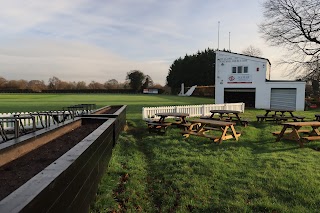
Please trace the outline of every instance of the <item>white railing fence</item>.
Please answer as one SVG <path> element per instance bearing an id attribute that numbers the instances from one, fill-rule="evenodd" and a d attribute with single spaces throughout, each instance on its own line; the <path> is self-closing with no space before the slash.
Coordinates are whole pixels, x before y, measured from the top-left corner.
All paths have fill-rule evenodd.
<path id="1" fill-rule="evenodd" d="M 191 105 L 175 106 L 171 106 L 149 107 L 143 107 L 142 110 L 142 118 L 143 120 L 147 120 L 151 118 L 160 118 L 155 115 L 155 114 L 160 113 L 177 113 L 175 112 L 183 113 L 187 113 L 190 115 L 187 117 L 194 117 L 207 116 L 211 115 L 210 110 L 233 110 L 237 111 L 244 112 L 245 104 L 243 103 L 226 103 L 224 104 L 217 104 L 195 105 Z"/>
<path id="2" fill-rule="evenodd" d="M 49 126 L 57 123 L 51 116 L 39 115 L 34 115 L 38 113 L 36 112 L 15 112 L 11 113 L 0 113 L 0 117 L 11 117 L 18 116 L 16 115 L 23 116 L 27 116 L 31 114 L 33 114 L 35 118 L 36 127 L 39 128 L 43 127 L 43 125 L 48 124 Z M 3 128 L 5 129 L 9 128 L 9 129 L 14 127 L 14 122 L 10 121 L 9 121 L 6 119 L 2 119 L 0 118 L 0 122 L 1 122 Z M 22 125 L 25 127 L 31 127 L 33 124 L 33 122 L 31 118 L 27 118 L 25 119 L 21 119 Z M 61 115 L 57 115 L 59 120 L 62 120 L 63 118 L 63 114 L 59 114 Z M 55 112 L 59 112 L 61 111 L 57 111 Z M 80 113 L 80 110 L 79 112 L 76 113 Z"/>

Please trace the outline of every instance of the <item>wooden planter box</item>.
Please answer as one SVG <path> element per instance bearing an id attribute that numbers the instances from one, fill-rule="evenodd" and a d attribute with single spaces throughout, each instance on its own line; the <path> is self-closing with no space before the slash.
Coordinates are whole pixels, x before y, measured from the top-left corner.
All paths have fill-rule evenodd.
<path id="1" fill-rule="evenodd" d="M 114 123 L 114 131 L 115 129 L 114 136 L 115 136 L 114 140 L 115 142 L 117 141 L 121 131 L 123 131 L 124 128 L 126 124 L 126 109 L 127 105 L 110 105 L 112 106 L 107 106 L 94 110 L 91 114 L 87 115 L 81 115 L 84 117 L 97 117 L 114 118 L 116 119 Z"/>
<path id="2" fill-rule="evenodd" d="M 114 130 L 114 122 L 117 120 L 113 118 L 91 117 L 82 117 L 65 123 L 65 124 L 44 129 L 28 135 L 0 144 L 0 159 L 2 164 L 15 158 L 14 155 L 19 155 L 32 150 L 34 146 L 38 146 L 62 135 L 71 128 L 75 128 L 80 125 L 94 123 L 103 120 L 101 125 L 76 145 L 16 190 L 0 201 L 0 212 L 8 212 L 12 213 L 17 212 L 88 212 L 90 203 L 92 202 L 95 196 L 99 181 L 107 166 L 112 154 L 112 150 L 117 131 Z"/>

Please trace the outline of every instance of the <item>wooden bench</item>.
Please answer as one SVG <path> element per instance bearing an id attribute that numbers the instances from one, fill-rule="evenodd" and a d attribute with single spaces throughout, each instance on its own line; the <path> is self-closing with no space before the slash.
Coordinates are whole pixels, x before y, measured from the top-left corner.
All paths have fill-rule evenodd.
<path id="1" fill-rule="evenodd" d="M 305 129 L 301 129 L 297 131 L 300 133 L 308 133 L 311 131 L 306 129 Z M 273 135 L 276 136 L 280 134 L 282 132 L 280 131 L 275 131 L 277 132 L 272 132 Z M 283 133 L 286 134 L 288 134 L 292 132 L 292 130 L 287 130 Z"/>
<path id="2" fill-rule="evenodd" d="M 167 128 L 167 127 L 171 125 L 171 123 L 167 122 L 160 123 L 158 122 L 149 122 L 147 123 L 149 131 L 149 132 L 153 131 L 161 133 L 165 133 Z"/>
<path id="3" fill-rule="evenodd" d="M 299 140 L 302 140 L 300 141 L 304 143 L 305 142 L 313 141 L 314 140 L 320 140 L 320 136 L 306 136 L 308 137 L 303 137 Z"/>
<path id="4" fill-rule="evenodd" d="M 293 116 L 295 117 L 291 119 L 295 119 L 294 118 L 296 119 L 302 121 L 300 122 L 304 121 L 305 116 Z"/>
<path id="5" fill-rule="evenodd" d="M 189 135 L 193 135 L 197 136 L 204 137 L 211 139 L 215 142 L 221 138 L 219 137 L 211 135 L 201 134 L 200 134 L 196 132 L 190 131 L 182 131 L 181 133 L 187 137 L 189 137 Z"/>
<path id="6" fill-rule="evenodd" d="M 213 130 L 224 131 L 220 128 L 214 127 L 206 127 L 208 126 L 204 127 L 203 129 L 208 130 Z"/>
<path id="7" fill-rule="evenodd" d="M 283 121 L 294 120 L 292 121 L 298 122 L 299 119 L 301 122 L 303 121 L 305 117 L 303 116 L 293 116 L 295 117 L 289 116 L 275 116 L 274 118 L 277 123 L 279 123 Z"/>
<path id="8" fill-rule="evenodd" d="M 274 116 L 274 119 L 277 124 L 278 124 L 284 121 L 289 121 L 287 120 L 291 117 L 279 116 Z"/>
<path id="9" fill-rule="evenodd" d="M 256 116 L 258 123 L 260 121 L 264 121 L 264 120 L 268 121 L 267 119 L 271 119 L 269 121 L 275 121 L 274 120 L 274 116 L 268 116 L 262 115 L 258 115 Z"/>
<path id="10" fill-rule="evenodd" d="M 192 130 L 195 129 L 199 128 L 198 127 L 198 125 L 197 124 L 193 124 L 189 122 L 187 123 L 181 123 L 176 126 L 183 128 L 186 132 L 190 127 L 192 125 L 193 125 L 192 128 Z"/>

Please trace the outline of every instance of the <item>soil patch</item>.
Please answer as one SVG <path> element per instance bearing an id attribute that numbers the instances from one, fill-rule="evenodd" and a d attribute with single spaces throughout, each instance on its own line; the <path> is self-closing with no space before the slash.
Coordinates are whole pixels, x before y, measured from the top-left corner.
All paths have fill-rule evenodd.
<path id="1" fill-rule="evenodd" d="M 49 165 L 73 147 L 97 128 L 105 121 L 99 121 L 96 123 L 83 125 L 63 135 L 40 147 L 23 156 L 0 167 L 0 200 L 1 200 L 26 182 Z"/>

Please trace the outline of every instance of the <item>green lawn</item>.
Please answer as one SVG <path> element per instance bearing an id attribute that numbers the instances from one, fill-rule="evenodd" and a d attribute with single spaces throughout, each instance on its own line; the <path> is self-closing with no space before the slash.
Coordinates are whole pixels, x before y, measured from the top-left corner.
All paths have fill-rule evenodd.
<path id="1" fill-rule="evenodd" d="M 219 145 L 213 143 L 208 139 L 189 136 L 186 140 L 181 136 L 180 130 L 173 127 L 169 128 L 166 135 L 149 134 L 146 128 L 146 124 L 141 120 L 141 107 L 147 106 L 197 104 L 211 104 L 213 99 L 169 96 L 127 95 L 26 95 L 9 95 L 0 95 L 0 112 L 29 111 L 56 109 L 76 103 L 95 103 L 99 106 L 119 104 L 128 104 L 127 112 L 128 130 L 122 133 L 117 144 L 114 149 L 112 159 L 99 187 L 96 201 L 91 208 L 91 212 L 319 212 L 320 206 L 320 184 L 319 159 L 320 153 L 312 148 L 320 146 L 320 141 L 311 142 L 300 149 L 297 143 L 287 141 L 275 142 L 275 138 L 270 132 L 281 130 L 281 126 L 269 122 L 261 123 L 256 122 L 255 115 L 262 114 L 263 110 L 246 110 L 242 116 L 250 119 L 249 127 L 236 126 L 236 130 L 242 133 L 238 143 L 234 140 L 228 140 Z M 296 112 L 297 115 L 305 115 L 308 121 L 314 119 L 314 115 L 318 111 Z"/>

